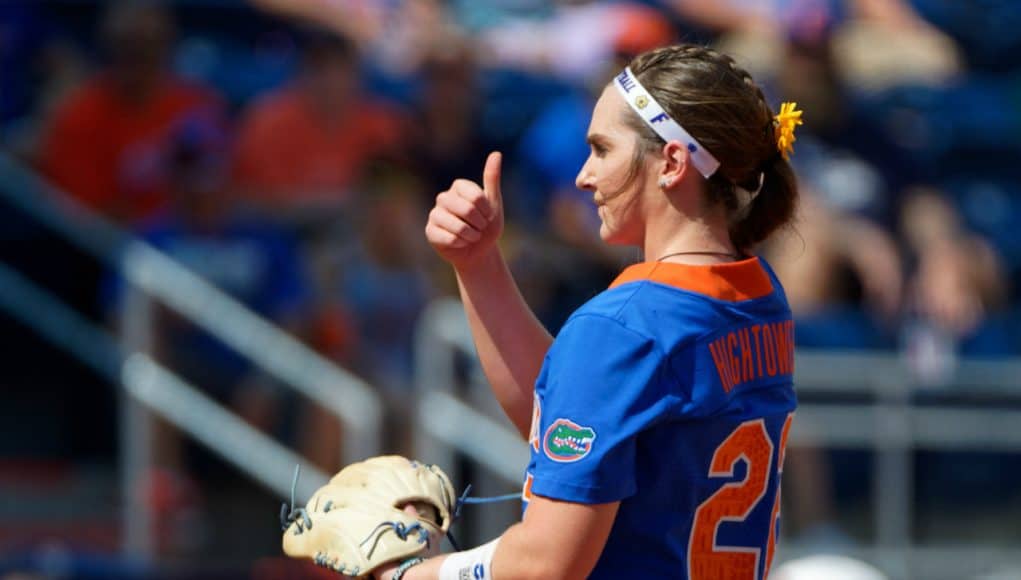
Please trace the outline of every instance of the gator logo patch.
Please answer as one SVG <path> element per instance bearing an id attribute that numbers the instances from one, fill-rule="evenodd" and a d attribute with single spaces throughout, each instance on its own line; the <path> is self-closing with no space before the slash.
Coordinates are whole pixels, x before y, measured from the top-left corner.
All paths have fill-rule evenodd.
<path id="1" fill-rule="evenodd" d="M 562 462 L 572 462 L 580 460 L 588 454 L 591 450 L 596 434 L 592 428 L 581 426 L 565 418 L 558 418 L 547 429 L 543 438 L 543 446 L 545 454 L 553 461 Z"/>

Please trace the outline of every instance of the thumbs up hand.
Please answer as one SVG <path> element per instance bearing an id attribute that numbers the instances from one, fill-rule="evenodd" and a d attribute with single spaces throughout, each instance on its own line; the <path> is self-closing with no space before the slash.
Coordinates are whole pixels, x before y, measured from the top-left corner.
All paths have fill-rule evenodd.
<path id="1" fill-rule="evenodd" d="M 503 231 L 504 217 L 500 185 L 502 157 L 499 152 L 493 152 L 488 156 L 483 175 L 483 188 L 474 182 L 464 179 L 455 180 L 449 189 L 439 194 L 429 215 L 425 230 L 426 238 L 440 256 L 457 268 L 466 267 L 496 248 L 496 242 Z"/>

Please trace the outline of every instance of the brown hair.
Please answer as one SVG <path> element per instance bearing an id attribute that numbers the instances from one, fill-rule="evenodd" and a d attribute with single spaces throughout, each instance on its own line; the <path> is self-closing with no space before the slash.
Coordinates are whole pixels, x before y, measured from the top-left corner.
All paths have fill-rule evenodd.
<path id="1" fill-rule="evenodd" d="M 708 48 L 692 45 L 678 45 L 651 50 L 636 57 L 629 65 L 633 73 L 659 104 L 720 162 L 720 167 L 707 181 L 706 195 L 709 205 L 723 204 L 731 219 L 729 231 L 732 243 L 740 250 L 746 250 L 793 220 L 798 197 L 796 180 L 791 166 L 779 153 L 774 133 L 773 114 L 761 90 L 748 73 L 739 67 L 731 57 Z M 629 108 L 625 122 L 640 135 L 632 170 L 635 174 L 649 152 L 658 150 L 666 143 Z M 760 179 L 762 186 L 746 211 L 738 207 L 737 187 L 753 192 L 759 189 Z"/>

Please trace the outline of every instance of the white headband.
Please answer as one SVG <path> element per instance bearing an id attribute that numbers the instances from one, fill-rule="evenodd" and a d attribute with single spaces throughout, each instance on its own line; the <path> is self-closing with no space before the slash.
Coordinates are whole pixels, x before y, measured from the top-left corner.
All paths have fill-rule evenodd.
<path id="1" fill-rule="evenodd" d="M 642 118 L 645 123 L 667 142 L 678 141 L 686 146 L 696 169 L 707 179 L 716 172 L 720 164 L 710 152 L 699 144 L 697 140 L 684 130 L 678 122 L 671 118 L 653 97 L 639 82 L 628 66 L 614 79 L 614 84 L 633 110 Z"/>

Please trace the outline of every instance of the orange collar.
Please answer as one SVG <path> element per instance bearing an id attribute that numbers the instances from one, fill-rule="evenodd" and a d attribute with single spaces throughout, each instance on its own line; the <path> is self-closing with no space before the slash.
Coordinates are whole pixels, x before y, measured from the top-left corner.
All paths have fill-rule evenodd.
<path id="1" fill-rule="evenodd" d="M 613 288 L 628 283 L 646 280 L 705 295 L 718 300 L 737 301 L 753 299 L 768 295 L 774 290 L 771 280 L 756 256 L 739 262 L 710 265 L 692 265 L 664 262 L 646 262 L 635 264 L 625 269 L 609 287 Z"/>

